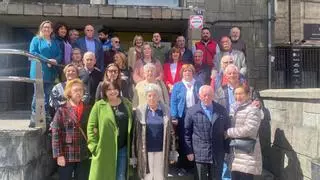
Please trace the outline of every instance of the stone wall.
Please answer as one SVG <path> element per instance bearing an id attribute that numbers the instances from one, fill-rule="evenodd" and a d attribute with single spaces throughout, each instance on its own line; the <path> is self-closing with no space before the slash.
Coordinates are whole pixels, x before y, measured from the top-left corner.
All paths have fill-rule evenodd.
<path id="1" fill-rule="evenodd" d="M 27 128 L 29 121 L 17 120 L 11 119 L 10 121 L 0 120 L 2 126 L 0 129 L 0 180 L 42 180 L 48 178 L 53 171 L 54 166 L 54 162 L 52 158 L 52 153 L 48 150 L 51 143 L 47 135 L 41 135 L 41 129 L 31 129 Z M 13 126 L 14 127 L 5 128 L 9 126 Z M 15 124 L 13 125 L 8 125 L 10 124 Z M 11 121 L 15 121 L 14 123 Z"/>
<path id="2" fill-rule="evenodd" d="M 261 92 L 261 95 L 264 100 L 265 107 L 267 108 L 265 121 L 262 123 L 261 134 L 261 141 L 264 159 L 264 167 L 281 180 L 289 180 L 311 179 L 311 160 L 320 157 L 320 89 L 289 89 L 285 90 L 281 89 L 276 90 L 270 89 Z"/>
<path id="3" fill-rule="evenodd" d="M 184 0 L 185 8 L 190 6 L 204 9 L 204 14 L 205 22 L 207 22 L 206 26 L 211 28 L 212 34 L 217 41 L 222 35 L 229 35 L 229 31 L 232 26 L 239 26 L 241 29 L 241 33 L 242 39 L 247 43 L 247 52 L 248 76 L 251 85 L 256 87 L 259 89 L 266 89 L 268 85 L 268 71 L 267 40 L 268 31 L 267 24 L 267 0 L 260 0 L 256 1 L 248 0 Z M 192 32 L 192 40 L 200 39 L 200 31 L 196 32 Z"/>
<path id="4" fill-rule="evenodd" d="M 303 40 L 303 23 L 315 24 L 319 24 L 320 20 L 320 10 L 319 12 L 320 4 L 320 0 L 292 0 L 292 6 L 291 10 L 292 24 L 291 22 L 292 30 L 292 41 L 299 40 Z M 289 28 L 288 17 L 288 0 L 276 0 L 276 14 L 275 33 L 275 43 L 285 43 L 289 41 L 289 33 L 288 26 Z"/>

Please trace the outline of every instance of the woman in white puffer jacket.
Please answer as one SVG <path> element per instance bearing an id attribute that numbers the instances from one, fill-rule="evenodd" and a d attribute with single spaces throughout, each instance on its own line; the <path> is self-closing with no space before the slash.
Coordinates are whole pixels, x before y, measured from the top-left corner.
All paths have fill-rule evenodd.
<path id="1" fill-rule="evenodd" d="M 240 86 L 236 88 L 235 87 L 234 92 L 236 103 L 231 106 L 230 110 L 230 114 L 232 117 L 232 128 L 229 128 L 226 133 L 226 137 L 233 139 L 246 138 L 255 139 L 256 141 L 254 148 L 252 152 L 247 152 L 240 149 L 236 147 L 232 147 L 233 155 L 231 163 L 232 180 L 253 180 L 254 175 L 261 175 L 262 169 L 262 160 L 260 144 L 258 133 L 260 125 L 261 119 L 262 114 L 260 109 L 253 105 L 250 99 L 249 95 L 250 89 L 246 86 Z"/>

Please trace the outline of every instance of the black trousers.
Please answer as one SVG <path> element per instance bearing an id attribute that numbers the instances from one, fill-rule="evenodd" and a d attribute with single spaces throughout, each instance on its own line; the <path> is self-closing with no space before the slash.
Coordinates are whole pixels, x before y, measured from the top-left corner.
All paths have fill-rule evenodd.
<path id="1" fill-rule="evenodd" d="M 178 166 L 179 168 L 183 168 L 187 170 L 190 170 L 194 168 L 194 162 L 187 159 L 186 147 L 185 143 L 185 139 L 184 134 L 185 136 L 184 121 L 184 117 L 178 119 L 179 122 L 176 130 L 176 134 L 178 137 L 178 142 L 179 146 L 178 151 L 179 155 L 178 160 Z"/>
<path id="2" fill-rule="evenodd" d="M 196 174 L 197 180 L 215 180 L 217 179 L 216 175 L 217 177 L 217 170 L 215 166 L 213 165 L 215 164 L 203 163 L 196 163 Z M 219 177 L 218 179 L 220 179 Z"/>
<path id="3" fill-rule="evenodd" d="M 87 159 L 89 160 L 84 160 L 80 162 L 72 163 L 67 163 L 66 166 L 63 167 L 59 166 L 58 169 L 59 176 L 59 180 L 71 180 L 73 172 L 74 172 L 74 179 L 77 180 L 88 180 L 89 176 L 89 175 L 91 160 Z"/>
<path id="4" fill-rule="evenodd" d="M 232 180 L 252 180 L 254 179 L 254 175 L 246 173 L 244 173 L 236 171 L 232 171 L 231 176 L 232 176 Z"/>

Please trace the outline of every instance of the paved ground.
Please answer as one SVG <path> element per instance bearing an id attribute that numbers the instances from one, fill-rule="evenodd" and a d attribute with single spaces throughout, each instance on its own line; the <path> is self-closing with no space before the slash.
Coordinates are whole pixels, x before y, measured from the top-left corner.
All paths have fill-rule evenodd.
<path id="1" fill-rule="evenodd" d="M 194 180 L 194 178 L 192 174 L 187 174 L 184 176 L 178 176 L 176 172 L 172 172 L 171 176 L 172 175 L 173 176 L 168 177 L 168 180 Z M 59 178 L 58 179 L 58 174 L 56 173 L 51 177 L 46 179 L 49 180 L 58 180 Z M 134 177 L 130 178 L 130 180 L 138 180 L 138 178 L 132 178 Z"/>

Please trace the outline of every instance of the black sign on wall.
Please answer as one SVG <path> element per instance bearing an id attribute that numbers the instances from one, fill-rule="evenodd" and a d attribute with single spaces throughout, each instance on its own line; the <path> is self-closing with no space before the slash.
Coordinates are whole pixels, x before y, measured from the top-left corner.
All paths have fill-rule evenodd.
<path id="1" fill-rule="evenodd" d="M 292 58 L 290 71 L 291 73 L 291 81 L 292 87 L 290 88 L 301 88 L 302 82 L 302 70 L 301 55 L 301 51 L 302 51 L 300 47 L 292 47 L 292 52 L 291 56 Z"/>
<path id="2" fill-rule="evenodd" d="M 320 40 L 320 24 L 304 24 L 304 40 Z"/>

